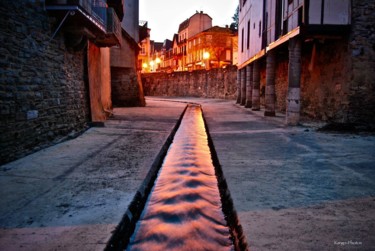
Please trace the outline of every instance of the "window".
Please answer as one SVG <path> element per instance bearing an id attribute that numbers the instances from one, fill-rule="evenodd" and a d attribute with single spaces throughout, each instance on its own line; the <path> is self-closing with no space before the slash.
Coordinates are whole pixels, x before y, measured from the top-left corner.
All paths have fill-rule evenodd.
<path id="1" fill-rule="evenodd" d="M 261 37 L 261 24 L 262 24 L 260 20 L 259 22 L 259 37 Z"/>
<path id="2" fill-rule="evenodd" d="M 250 43 L 250 20 L 248 21 L 247 30 L 247 49 L 249 49 Z"/>
<path id="3" fill-rule="evenodd" d="M 226 40 L 226 47 L 231 47 L 232 45 L 232 38 L 231 37 L 227 37 Z"/>
<path id="4" fill-rule="evenodd" d="M 230 50 L 226 50 L 226 60 L 230 61 L 231 59 L 231 51 Z"/>
<path id="5" fill-rule="evenodd" d="M 142 44 L 141 53 L 139 54 L 144 55 L 146 54 L 146 48 L 145 44 Z"/>
<path id="6" fill-rule="evenodd" d="M 241 52 L 245 51 L 244 50 L 244 28 L 242 28 L 241 35 Z"/>

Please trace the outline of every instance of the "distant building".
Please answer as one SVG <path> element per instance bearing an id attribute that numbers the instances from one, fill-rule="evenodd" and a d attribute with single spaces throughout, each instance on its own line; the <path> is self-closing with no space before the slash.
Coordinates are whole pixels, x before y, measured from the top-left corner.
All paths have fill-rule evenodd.
<path id="1" fill-rule="evenodd" d="M 161 66 L 160 70 L 166 72 L 170 72 L 174 70 L 176 66 L 173 55 L 173 43 L 171 40 L 167 39 L 165 40 L 164 40 L 161 52 L 161 56 L 160 58 L 161 62 Z"/>
<path id="2" fill-rule="evenodd" d="M 188 70 L 187 63 L 187 51 L 188 53 L 187 43 L 188 39 L 203 31 L 212 27 L 212 19 L 209 15 L 202 12 L 197 12 L 179 25 L 178 34 L 178 48 L 177 50 L 178 70 Z"/>
<path id="3" fill-rule="evenodd" d="M 150 34 L 151 30 L 148 26 L 146 21 L 140 21 L 140 33 L 142 34 L 142 38 L 139 43 L 140 47 L 140 51 L 138 57 L 138 68 L 141 69 L 142 73 L 145 73 L 150 72 L 150 66 L 149 64 L 151 60 L 151 55 L 152 51 L 151 50 L 151 45 Z"/>
<path id="4" fill-rule="evenodd" d="M 275 111 L 286 112 L 286 123 L 292 125 L 299 124 L 300 116 L 342 123 L 351 123 L 356 125 L 375 127 L 375 97 L 373 89 L 375 76 L 375 58 L 373 38 L 370 34 L 374 34 L 374 19 L 370 17 L 375 10 L 375 5 L 374 1 L 327 0 L 323 1 L 289 0 L 259 1 L 255 0 L 240 0 L 238 54 L 238 103 L 259 111 L 261 105 L 265 106 L 265 115 L 275 115 Z"/>
<path id="5" fill-rule="evenodd" d="M 162 43 L 154 43 L 154 49 L 151 45 L 151 54 L 149 62 L 143 62 L 145 67 L 141 72 L 147 72 L 162 71 L 166 72 L 179 71 L 188 71 L 200 69 L 217 68 L 225 67 L 228 65 L 237 64 L 237 51 L 233 49 L 237 48 L 237 32 L 227 27 L 212 27 L 212 18 L 201 11 L 196 13 L 179 25 L 178 33 L 174 35 L 172 41 L 167 39 Z"/>
<path id="6" fill-rule="evenodd" d="M 186 64 L 185 68 L 188 68 L 188 70 L 207 69 L 214 68 L 222 68 L 233 64 L 233 37 L 235 37 L 235 32 L 227 27 L 214 26 L 196 34 L 187 39 L 187 57 Z"/>

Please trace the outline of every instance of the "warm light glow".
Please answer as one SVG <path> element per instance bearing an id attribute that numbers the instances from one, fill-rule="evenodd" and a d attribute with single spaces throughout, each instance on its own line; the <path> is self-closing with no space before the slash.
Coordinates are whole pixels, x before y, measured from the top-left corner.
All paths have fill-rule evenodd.
<path id="1" fill-rule="evenodd" d="M 156 58 L 155 61 L 158 65 L 161 61 L 160 58 Z"/>
<path id="2" fill-rule="evenodd" d="M 208 52 L 204 52 L 203 55 L 204 60 L 205 59 L 209 59 L 210 57 L 210 53 Z"/>
<path id="3" fill-rule="evenodd" d="M 174 137 L 173 142 L 165 158 L 141 218 L 138 222 L 134 233 L 130 240 L 128 250 L 202 250 L 202 244 L 205 250 L 235 250 L 230 240 L 230 233 L 226 223 L 224 214 L 221 209 L 221 200 L 214 166 L 212 162 L 211 154 L 201 108 L 197 105 L 189 105 Z"/>
<path id="4" fill-rule="evenodd" d="M 154 61 L 150 61 L 150 63 L 149 63 L 152 68 L 154 65 Z"/>
<path id="5" fill-rule="evenodd" d="M 147 68 L 148 66 L 148 64 L 147 63 L 143 63 L 142 66 L 143 68 Z"/>

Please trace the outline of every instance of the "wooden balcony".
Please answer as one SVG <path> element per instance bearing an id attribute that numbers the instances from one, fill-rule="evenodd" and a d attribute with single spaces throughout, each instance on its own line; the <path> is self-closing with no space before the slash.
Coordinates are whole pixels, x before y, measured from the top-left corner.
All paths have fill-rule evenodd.
<path id="1" fill-rule="evenodd" d="M 108 8 L 106 2 L 102 0 L 98 0 L 94 1 L 90 0 L 46 0 L 45 2 L 47 11 L 56 18 L 64 32 L 84 36 L 91 40 L 99 47 L 107 47 L 121 44 L 121 24 L 119 19 L 113 8 Z"/>

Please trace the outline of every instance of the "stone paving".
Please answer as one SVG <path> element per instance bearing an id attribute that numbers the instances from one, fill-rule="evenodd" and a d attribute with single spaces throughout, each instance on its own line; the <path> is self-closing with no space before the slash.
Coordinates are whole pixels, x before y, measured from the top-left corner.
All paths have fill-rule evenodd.
<path id="1" fill-rule="evenodd" d="M 362 134 L 319 133 L 314 126 L 285 127 L 283 115 L 272 118 L 264 118 L 261 112 L 254 112 L 234 104 L 234 100 L 148 98 L 146 108 L 123 108 L 115 110 L 115 117 L 105 123 L 105 128 L 93 127 L 75 139 L 61 143 L 0 167 L 0 250 L 102 250 L 125 211 L 188 102 L 200 103 L 236 209 L 251 250 L 334 250 L 347 249 L 370 250 L 375 246 L 375 149 L 375 136 Z"/>

